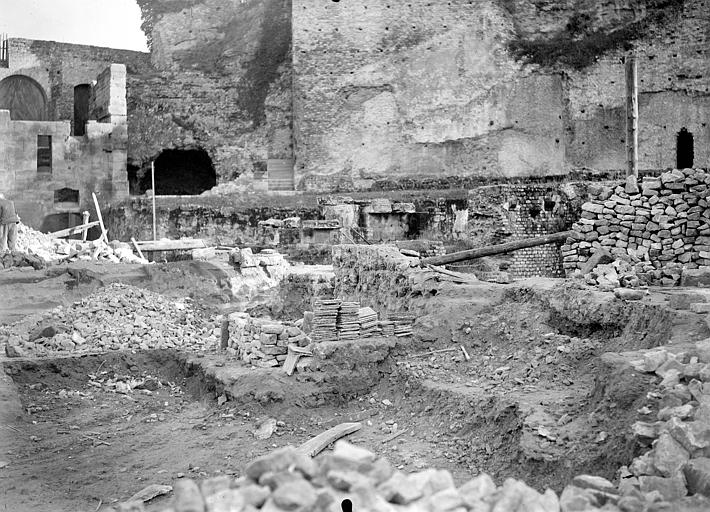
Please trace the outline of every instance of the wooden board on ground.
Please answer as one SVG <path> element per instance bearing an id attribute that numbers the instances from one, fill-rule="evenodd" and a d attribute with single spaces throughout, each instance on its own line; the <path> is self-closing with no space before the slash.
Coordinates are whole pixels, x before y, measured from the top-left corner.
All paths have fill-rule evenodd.
<path id="1" fill-rule="evenodd" d="M 92 227 L 100 225 L 99 221 L 94 221 L 88 223 L 64 229 L 51 233 L 49 235 L 57 238 L 61 238 L 81 233 L 87 230 Z"/>
<path id="2" fill-rule="evenodd" d="M 203 239 L 181 239 L 179 240 L 170 240 L 148 241 L 136 241 L 136 245 L 143 251 L 155 251 L 178 250 L 185 250 L 203 248 L 207 247 Z"/>
<path id="3" fill-rule="evenodd" d="M 306 455 L 313 457 L 319 453 L 332 443 L 345 436 L 359 430 L 363 424 L 357 422 L 355 423 L 342 423 L 332 428 L 327 430 L 304 443 L 298 448 L 298 451 Z"/>

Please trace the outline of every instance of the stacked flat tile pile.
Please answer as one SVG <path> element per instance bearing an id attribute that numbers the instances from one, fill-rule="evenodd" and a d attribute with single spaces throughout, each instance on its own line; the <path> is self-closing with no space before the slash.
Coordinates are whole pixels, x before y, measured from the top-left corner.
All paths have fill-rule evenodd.
<path id="1" fill-rule="evenodd" d="M 261 367 L 272 367 L 281 366 L 287 357 L 289 344 L 303 347 L 310 343 L 310 338 L 298 327 L 291 325 L 285 325 L 268 319 L 254 318 L 245 313 L 236 313 L 229 316 L 229 334 L 228 351 L 238 356 L 245 362 Z"/>
<path id="2" fill-rule="evenodd" d="M 368 307 L 358 309 L 358 314 L 360 326 L 360 336 L 366 337 L 371 335 L 378 331 L 378 315 L 373 309 Z"/>
<path id="3" fill-rule="evenodd" d="M 337 317 L 336 326 L 339 340 L 350 340 L 357 339 L 360 334 L 360 327 L 359 316 L 360 302 L 353 302 L 343 301 L 340 306 Z"/>
<path id="4" fill-rule="evenodd" d="M 407 314 L 389 314 L 389 318 L 393 323 L 393 334 L 398 337 L 408 336 L 412 335 L 412 328 L 415 318 L 413 315 Z"/>
<path id="5" fill-rule="evenodd" d="M 319 298 L 315 300 L 314 306 L 311 339 L 315 342 L 328 341 L 333 341 L 337 340 L 337 327 L 336 325 L 338 313 L 342 301 L 338 299 L 329 299 Z"/>
<path id="6" fill-rule="evenodd" d="M 668 500 L 662 494 L 619 491 L 610 481 L 601 477 L 586 475 L 575 476 L 559 496 L 549 488 L 540 493 L 519 480 L 508 478 L 500 486 L 488 475 L 483 473 L 457 487 L 450 472 L 431 468 L 412 473 L 405 473 L 395 469 L 387 460 L 364 448 L 338 440 L 332 452 L 313 460 L 289 445 L 258 458 L 246 466 L 243 477 L 235 478 L 225 475 L 208 479 L 199 483 L 189 479 L 175 481 L 172 506 L 162 512 L 213 511 L 301 511 L 324 512 L 339 511 L 344 500 L 348 498 L 354 511 L 384 512 L 445 512 L 449 511 L 512 512 L 591 512 L 598 511 L 613 512 L 637 510 L 674 510 L 693 511 L 708 510 L 710 502 L 705 496 L 707 488 L 695 496 Z M 119 511 L 143 512 L 143 502 L 121 503 Z"/>
<path id="7" fill-rule="evenodd" d="M 581 219 L 572 227 L 576 234 L 561 247 L 566 272 L 582 269 L 593 254 L 604 249 L 608 250 L 613 258 L 630 262 L 641 284 L 675 285 L 680 279 L 682 269 L 693 269 L 710 265 L 710 209 L 707 197 L 710 190 L 710 175 L 705 171 L 697 169 L 685 169 L 666 172 L 657 177 L 644 177 L 640 185 L 640 193 L 627 194 L 623 186 L 611 187 L 599 187 L 591 192 L 592 200 L 582 205 Z"/>
<path id="8" fill-rule="evenodd" d="M 395 335 L 395 326 L 393 321 L 386 320 L 378 321 L 378 326 L 383 336 L 388 337 Z"/>
<path id="9" fill-rule="evenodd" d="M 204 319 L 194 309 L 190 300 L 176 301 L 152 292 L 117 282 L 69 306 L 56 308 L 45 313 L 30 316 L 11 326 L 3 327 L 0 333 L 0 340 L 6 338 L 8 355 L 48 355 L 59 352 L 94 352 L 106 350 L 151 349 L 174 348 L 200 350 L 216 348 L 217 340 L 214 323 Z"/>

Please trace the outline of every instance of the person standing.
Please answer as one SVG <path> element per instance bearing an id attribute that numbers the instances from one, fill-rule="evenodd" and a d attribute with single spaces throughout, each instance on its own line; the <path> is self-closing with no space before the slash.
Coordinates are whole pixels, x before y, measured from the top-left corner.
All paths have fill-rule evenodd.
<path id="1" fill-rule="evenodd" d="M 12 252 L 16 252 L 16 245 L 18 226 L 20 219 L 16 212 L 14 202 L 5 198 L 4 194 L 0 193 L 0 254 L 4 253 L 8 251 Z"/>

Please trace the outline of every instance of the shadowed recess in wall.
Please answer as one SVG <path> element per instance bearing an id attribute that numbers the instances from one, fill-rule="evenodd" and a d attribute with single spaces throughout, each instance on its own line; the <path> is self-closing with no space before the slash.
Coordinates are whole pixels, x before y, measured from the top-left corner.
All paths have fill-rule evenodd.
<path id="1" fill-rule="evenodd" d="M 182 150 L 172 149 L 163 151 L 154 162 L 155 170 L 155 181 L 156 195 L 197 195 L 216 186 L 216 173 L 211 160 L 206 151 L 199 149 Z M 151 179 L 150 166 L 141 170 L 138 180 L 138 188 L 137 192 L 141 194 L 151 188 Z"/>
<path id="2" fill-rule="evenodd" d="M 590 3 L 592 9 L 587 12 L 577 9 L 568 18 L 565 25 L 558 30 L 542 36 L 537 33 L 530 32 L 523 21 L 527 13 L 520 10 L 518 1 L 512 0 L 499 0 L 504 9 L 510 14 L 515 30 L 515 36 L 508 43 L 509 50 L 515 58 L 548 67 L 559 65 L 580 69 L 593 64 L 597 58 L 611 51 L 620 49 L 627 50 L 632 47 L 632 42 L 646 35 L 651 27 L 668 25 L 679 16 L 683 9 L 686 0 L 640 0 L 635 2 L 639 7 L 638 12 L 645 12 L 645 17 L 627 19 L 613 16 L 602 11 L 606 7 L 601 4 Z M 547 4 L 547 2 L 533 0 L 531 3 L 535 9 L 542 9 L 536 4 Z M 634 14 L 638 11 L 629 8 L 626 12 Z"/>

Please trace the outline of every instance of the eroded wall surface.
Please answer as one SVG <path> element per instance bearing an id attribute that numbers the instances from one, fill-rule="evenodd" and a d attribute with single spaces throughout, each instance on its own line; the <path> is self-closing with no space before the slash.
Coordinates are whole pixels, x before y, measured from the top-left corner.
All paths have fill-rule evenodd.
<path id="1" fill-rule="evenodd" d="M 134 166 L 144 167 L 164 149 L 201 148 L 208 152 L 216 170 L 219 184 L 242 175 L 263 179 L 268 159 L 288 159 L 292 156 L 291 127 L 290 2 L 282 0 L 225 1 L 221 0 L 139 0 L 145 22 L 143 26 L 151 42 L 151 58 L 156 72 L 133 77 L 129 84 L 129 159 Z"/>
<path id="2" fill-rule="evenodd" d="M 708 41 L 708 0 L 597 2 L 582 0 L 556 4 L 535 0 L 504 1 L 400 2 L 324 2 L 316 0 L 293 0 L 294 125 L 298 187 L 305 190 L 366 189 L 385 181 L 403 179 L 423 183 L 435 177 L 439 182 L 475 176 L 513 177 L 559 175 L 580 167 L 613 170 L 625 169 L 625 100 L 623 56 L 632 45 L 639 56 L 640 169 L 656 169 L 676 166 L 676 133 L 684 127 L 694 134 L 696 151 L 694 166 L 708 166 Z"/>

